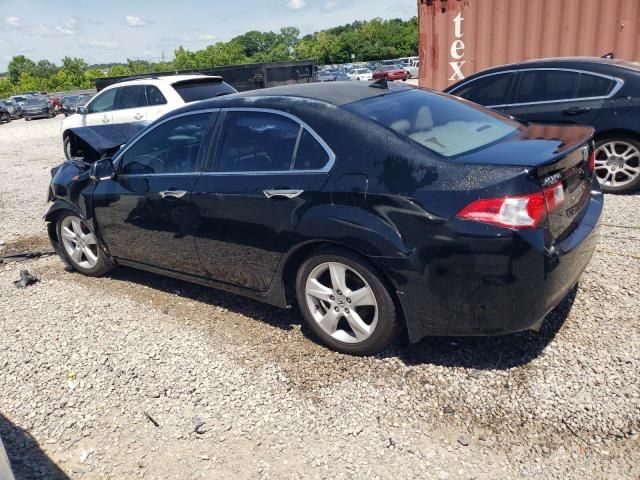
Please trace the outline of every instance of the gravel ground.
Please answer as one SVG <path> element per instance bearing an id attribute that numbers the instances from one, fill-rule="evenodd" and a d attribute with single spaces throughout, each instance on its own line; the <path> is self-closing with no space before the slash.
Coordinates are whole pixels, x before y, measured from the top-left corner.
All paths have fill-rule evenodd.
<path id="1" fill-rule="evenodd" d="M 496 338 L 430 338 L 415 346 L 401 343 L 372 358 L 353 358 L 328 351 L 310 342 L 295 310 L 280 310 L 222 292 L 123 268 L 99 280 L 67 272 L 55 256 L 0 266 L 0 433 L 18 478 L 165 478 L 395 478 L 484 479 L 507 478 L 640 478 L 640 296 L 636 295 L 640 279 L 640 196 L 608 196 L 601 242 L 576 291 L 549 316 L 542 330 Z M 0 238 L 5 252 L 47 247 L 42 217 L 50 168 L 62 159 L 58 119 L 29 122 L 17 121 L 0 127 Z M 38 284 L 21 291 L 12 285 L 22 267 L 41 278 Z"/>

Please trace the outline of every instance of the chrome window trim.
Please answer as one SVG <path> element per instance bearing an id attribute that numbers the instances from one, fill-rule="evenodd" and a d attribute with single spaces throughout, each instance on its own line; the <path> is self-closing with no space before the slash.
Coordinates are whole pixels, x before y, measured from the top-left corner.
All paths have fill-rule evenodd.
<path id="1" fill-rule="evenodd" d="M 282 170 L 276 171 L 249 171 L 231 172 L 213 171 L 211 172 L 203 171 L 201 175 L 214 176 L 226 176 L 249 175 L 253 176 L 262 175 L 314 174 L 325 174 L 329 172 L 335 163 L 335 154 L 324 140 L 305 122 L 299 118 L 287 112 L 273 109 L 244 107 L 229 107 L 221 109 L 224 112 L 256 112 L 273 114 L 283 116 L 297 123 L 313 137 L 323 148 L 328 155 L 329 159 L 322 169 L 305 170 L 299 169 Z M 294 150 L 294 159 L 297 155 L 297 150 Z M 298 136 L 301 137 L 301 132 Z"/>
<path id="2" fill-rule="evenodd" d="M 167 118 L 160 122 L 151 125 L 147 130 L 143 130 L 137 137 L 134 137 L 133 141 L 115 155 L 113 162 L 115 171 L 118 172 L 120 167 L 120 161 L 127 151 L 140 141 L 144 137 L 152 131 L 170 121 L 187 116 L 199 114 L 209 114 L 218 112 L 222 109 L 217 108 L 213 109 L 206 109 L 194 111 L 190 111 Z M 122 177 L 126 178 L 135 177 L 164 176 L 176 176 L 199 175 L 202 170 L 194 170 L 193 172 L 169 173 L 137 174 L 122 174 L 118 173 L 118 177 Z"/>
<path id="3" fill-rule="evenodd" d="M 552 67 L 541 67 L 537 68 L 514 69 L 488 73 L 474 78 L 463 83 L 447 93 L 455 95 L 456 91 L 469 84 L 486 77 L 502 74 L 535 71 L 563 71 L 596 76 L 612 80 L 616 83 L 610 92 L 606 96 L 586 97 L 578 97 L 571 99 L 562 99 L 542 101 L 532 102 L 512 103 L 493 106 L 486 106 L 486 108 L 493 108 L 534 105 L 557 103 L 606 99 L 610 98 L 617 94 L 624 84 L 624 80 L 620 78 L 605 74 L 577 69 Z"/>

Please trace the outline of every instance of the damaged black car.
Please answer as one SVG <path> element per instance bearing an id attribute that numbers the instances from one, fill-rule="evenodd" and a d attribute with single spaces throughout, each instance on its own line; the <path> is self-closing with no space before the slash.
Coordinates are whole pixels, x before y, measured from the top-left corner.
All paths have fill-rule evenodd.
<path id="1" fill-rule="evenodd" d="M 379 81 L 370 85 L 359 83 L 321 83 L 271 88 L 197 102 L 174 111 L 136 132 L 76 132 L 82 143 L 82 158 L 73 159 L 54 170 L 49 195 L 52 205 L 46 216 L 50 239 L 57 253 L 70 267 L 86 275 L 101 275 L 118 265 L 137 268 L 233 292 L 280 307 L 296 304 L 310 332 L 324 345 L 349 354 L 369 354 L 387 347 L 404 328 L 413 343 L 428 335 L 494 335 L 538 328 L 548 312 L 557 306 L 578 281 L 595 248 L 604 199 L 594 174 L 593 128 L 524 124 L 449 95 Z"/>

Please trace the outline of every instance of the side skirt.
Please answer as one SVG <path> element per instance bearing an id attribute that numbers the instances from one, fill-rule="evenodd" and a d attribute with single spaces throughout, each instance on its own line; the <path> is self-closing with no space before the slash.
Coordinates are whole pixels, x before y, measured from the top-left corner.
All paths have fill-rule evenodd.
<path id="1" fill-rule="evenodd" d="M 225 291 L 243 296 L 265 303 L 281 308 L 289 308 L 284 295 L 280 288 L 275 288 L 262 292 L 221 282 L 198 276 L 153 266 L 133 261 L 115 257 L 114 259 L 118 265 L 129 267 L 193 283 Z M 275 285 L 282 282 L 274 282 Z"/>

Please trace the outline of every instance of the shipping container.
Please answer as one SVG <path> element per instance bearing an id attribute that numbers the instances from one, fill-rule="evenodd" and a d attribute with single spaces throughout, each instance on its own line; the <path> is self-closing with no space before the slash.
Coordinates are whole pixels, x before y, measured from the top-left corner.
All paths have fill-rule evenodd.
<path id="1" fill-rule="evenodd" d="M 601 56 L 611 52 L 615 57 L 633 61 L 640 61 L 640 0 L 418 0 L 420 73 L 420 85 L 440 90 L 470 75 L 486 68 L 533 59 L 564 56 Z"/>

